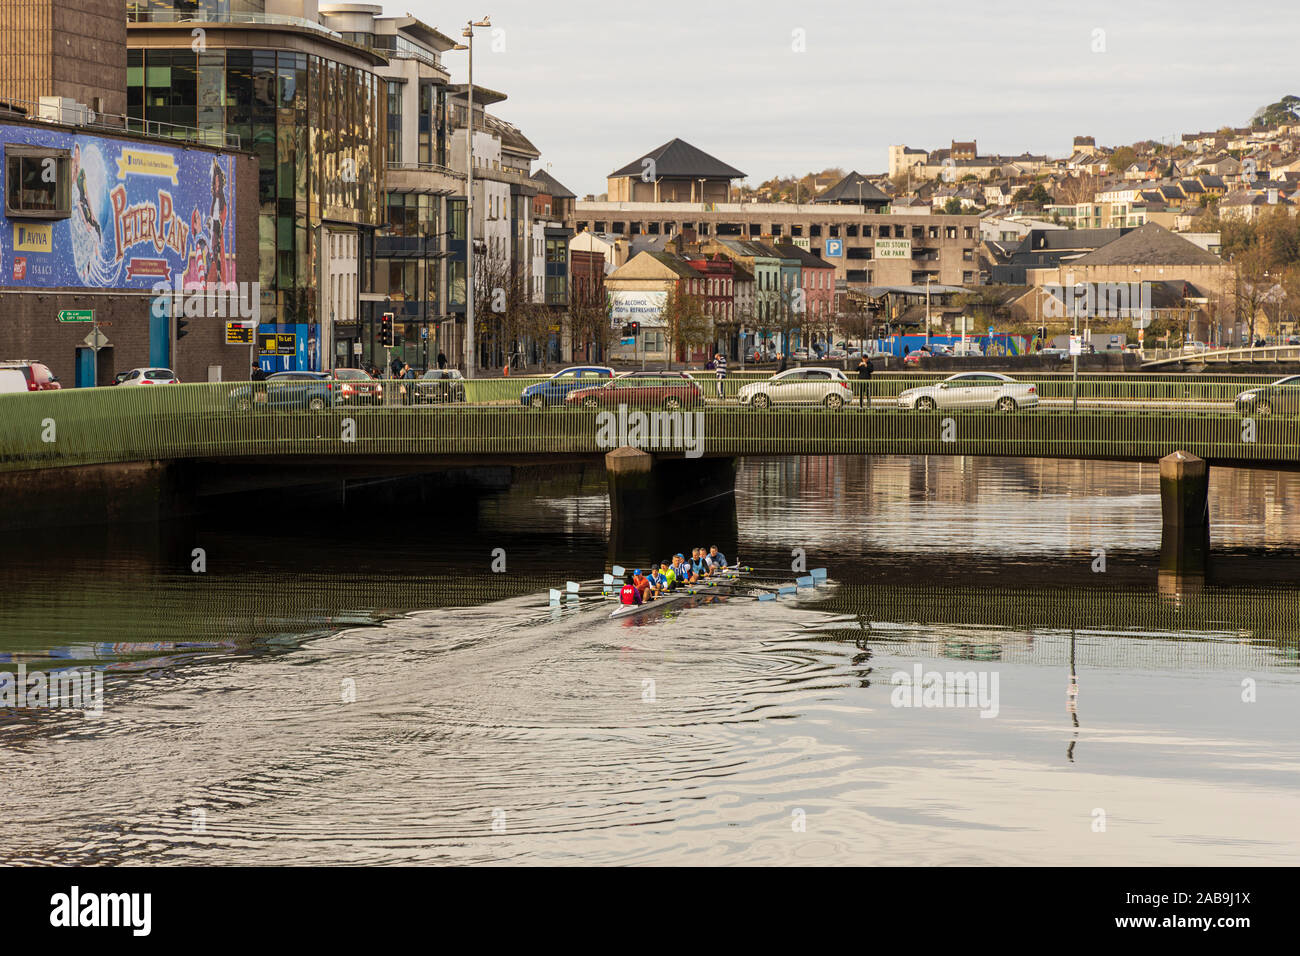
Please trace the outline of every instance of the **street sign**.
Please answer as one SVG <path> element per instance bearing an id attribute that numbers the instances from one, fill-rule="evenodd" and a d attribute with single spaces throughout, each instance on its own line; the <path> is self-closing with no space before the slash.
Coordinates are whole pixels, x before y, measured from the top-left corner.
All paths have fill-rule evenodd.
<path id="1" fill-rule="evenodd" d="M 254 341 L 254 328 L 250 326 L 234 322 L 226 322 L 225 327 L 225 344 L 232 345 L 252 345 Z"/>
<path id="2" fill-rule="evenodd" d="M 632 338 L 624 338 L 620 340 L 620 344 L 624 346 L 631 346 L 636 344 L 636 340 L 633 336 Z"/>
<path id="3" fill-rule="evenodd" d="M 109 344 L 106 336 L 96 328 L 92 332 L 85 337 L 84 341 L 86 345 L 94 349 L 98 349 L 103 348 Z"/>
<path id="4" fill-rule="evenodd" d="M 1082 337 L 1077 335 L 1071 335 L 1069 341 L 1069 354 L 1074 355 L 1081 355 L 1083 351 L 1082 348 Z"/>
<path id="5" fill-rule="evenodd" d="M 94 310 L 60 310 L 57 314 L 57 318 L 59 322 L 92 322 L 94 318 Z"/>

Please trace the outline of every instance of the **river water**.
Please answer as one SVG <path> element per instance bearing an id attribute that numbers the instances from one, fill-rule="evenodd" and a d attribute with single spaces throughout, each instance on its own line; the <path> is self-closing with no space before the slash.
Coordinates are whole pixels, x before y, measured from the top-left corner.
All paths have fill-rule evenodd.
<path id="1" fill-rule="evenodd" d="M 439 506 L 308 517 L 246 512 L 158 528 L 50 533 L 0 541 L 0 668 L 92 668 L 104 678 L 102 711 L 0 708 L 0 861 L 10 863 L 526 863 L 1137 864 L 1292 863 L 1300 852 L 1300 579 L 1300 475 L 1218 469 L 1212 474 L 1213 561 L 1205 580 L 1160 578 L 1158 473 L 1154 465 L 903 457 L 751 459 L 740 464 L 734 522 L 678 528 L 762 568 L 827 567 L 828 586 L 773 602 L 735 599 L 630 622 L 608 620 L 606 607 L 549 611 L 544 592 L 569 578 L 594 578 L 608 568 L 607 507 L 598 475 L 562 475 Z"/>

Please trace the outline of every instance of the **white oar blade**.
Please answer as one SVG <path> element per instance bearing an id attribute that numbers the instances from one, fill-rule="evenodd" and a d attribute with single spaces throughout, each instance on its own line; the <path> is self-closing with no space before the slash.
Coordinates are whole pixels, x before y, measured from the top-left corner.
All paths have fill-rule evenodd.
<path id="1" fill-rule="evenodd" d="M 610 585 L 614 583 L 614 578 L 612 574 L 607 573 L 603 575 L 602 583 L 605 585 Z"/>
<path id="2" fill-rule="evenodd" d="M 617 577 L 623 577 L 626 572 L 623 567 L 618 565 L 614 565 L 611 569 L 612 574 Z"/>
<path id="3" fill-rule="evenodd" d="M 580 588 L 579 582 L 575 581 L 566 581 L 566 590 L 571 594 L 575 594 L 579 592 Z"/>

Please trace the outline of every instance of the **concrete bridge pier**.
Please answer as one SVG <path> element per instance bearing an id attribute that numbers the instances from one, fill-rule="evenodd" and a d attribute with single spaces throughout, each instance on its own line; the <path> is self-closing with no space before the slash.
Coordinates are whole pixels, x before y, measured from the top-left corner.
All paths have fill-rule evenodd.
<path id="1" fill-rule="evenodd" d="M 1208 464 L 1201 458 L 1180 450 L 1160 460 L 1160 476 L 1162 519 L 1162 537 L 1160 571 L 1162 577 L 1203 576 L 1207 571 L 1210 545 L 1208 500 L 1209 478 Z"/>
<path id="2" fill-rule="evenodd" d="M 734 552 L 738 529 L 735 501 L 736 458 L 697 458 L 657 456 L 625 445 L 604 456 L 611 512 L 610 563 L 647 563 L 693 546 L 718 544 L 730 557 Z"/>

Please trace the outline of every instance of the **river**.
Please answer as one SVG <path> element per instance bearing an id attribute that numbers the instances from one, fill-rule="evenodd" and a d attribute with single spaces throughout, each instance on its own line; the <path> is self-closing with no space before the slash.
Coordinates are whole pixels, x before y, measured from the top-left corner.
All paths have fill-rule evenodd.
<path id="1" fill-rule="evenodd" d="M 610 621 L 604 607 L 550 611 L 546 589 L 607 571 L 607 507 L 598 475 L 560 475 L 478 498 L 344 516 L 235 513 L 164 526 L 47 532 L 0 540 L 0 668 L 92 668 L 103 677 L 103 712 L 0 708 L 0 861 L 8 863 L 378 863 L 1283 864 L 1300 856 L 1300 670 L 1300 475 L 1217 469 L 1212 474 L 1213 561 L 1206 579 L 1161 579 L 1158 469 L 1150 465 L 998 459 L 888 457 L 743 460 L 733 526 L 682 525 L 681 548 L 718 542 L 758 568 L 827 567 L 828 585 L 776 601 L 730 600 L 634 621 Z"/>

